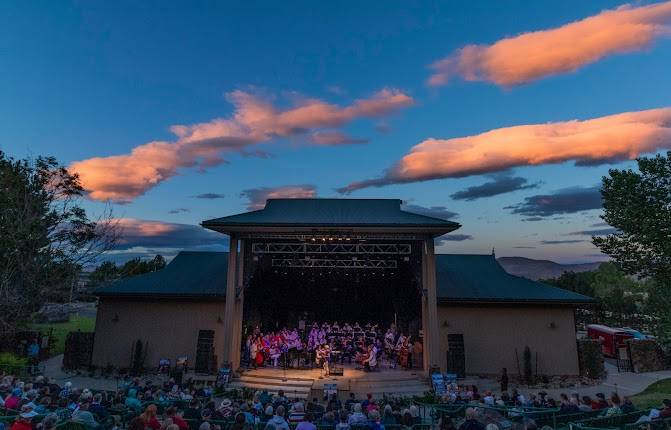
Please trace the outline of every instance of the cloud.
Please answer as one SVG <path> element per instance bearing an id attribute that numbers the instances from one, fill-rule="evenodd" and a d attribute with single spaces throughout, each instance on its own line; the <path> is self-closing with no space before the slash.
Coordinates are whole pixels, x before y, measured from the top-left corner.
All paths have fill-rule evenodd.
<path id="1" fill-rule="evenodd" d="M 636 8 L 627 4 L 612 10 L 606 10 L 598 14 L 551 29 L 524 33 L 502 39 L 490 45 L 467 45 L 431 65 L 433 72 L 427 83 L 432 86 L 446 85 L 453 77 L 458 76 L 468 81 L 488 81 L 504 87 L 514 86 L 557 74 L 571 72 L 610 55 L 638 51 L 648 48 L 657 37 L 671 34 L 671 0 Z"/>
<path id="2" fill-rule="evenodd" d="M 545 219 L 546 218 L 535 216 L 537 217 L 531 217 L 522 219 L 522 221 L 528 222 L 532 222 L 541 221 Z"/>
<path id="3" fill-rule="evenodd" d="M 455 200 L 463 200 L 472 201 L 480 198 L 489 197 L 514 191 L 534 188 L 538 187 L 539 183 L 529 184 L 527 178 L 518 177 L 514 177 L 504 174 L 499 175 L 494 175 L 492 180 L 483 184 L 469 187 L 465 189 L 452 194 L 451 198 Z"/>
<path id="4" fill-rule="evenodd" d="M 251 93 L 237 90 L 226 95 L 235 108 L 233 114 L 227 118 L 218 118 L 207 122 L 189 125 L 174 125 L 169 129 L 177 138 L 173 141 L 154 141 L 133 148 L 129 154 L 92 158 L 72 163 L 68 169 L 78 174 L 90 198 L 96 200 L 110 200 L 120 203 L 130 202 L 162 182 L 179 174 L 181 169 L 198 169 L 202 171 L 225 162 L 225 155 L 232 153 L 262 157 L 263 153 L 247 151 L 250 146 L 275 139 L 302 135 L 324 129 L 339 128 L 359 118 L 379 118 L 395 112 L 414 103 L 411 97 L 396 89 L 383 89 L 370 97 L 356 100 L 351 104 L 343 107 L 315 99 L 301 99 L 285 110 L 278 108 L 266 99 Z"/>
<path id="5" fill-rule="evenodd" d="M 436 206 L 426 207 L 418 205 L 405 203 L 402 206 L 402 210 L 423 215 L 447 220 L 453 218 L 458 217 L 458 213 L 450 211 L 444 206 Z"/>
<path id="6" fill-rule="evenodd" d="M 214 193 L 204 193 L 192 196 L 193 198 L 204 199 L 222 199 L 226 196 L 224 194 Z"/>
<path id="7" fill-rule="evenodd" d="M 554 215 L 580 212 L 595 209 L 600 209 L 602 206 L 602 198 L 598 187 L 584 188 L 573 187 L 556 191 L 554 194 L 546 194 L 536 195 L 525 198 L 523 202 L 517 205 L 505 207 L 508 209 L 512 209 L 511 213 L 534 217 L 549 217 Z"/>
<path id="8" fill-rule="evenodd" d="M 614 234 L 619 232 L 619 230 L 611 227 L 612 228 L 591 229 L 578 231 L 567 233 L 567 235 L 586 236 L 600 236 Z"/>
<path id="9" fill-rule="evenodd" d="M 453 178 L 504 171 L 516 167 L 561 163 L 571 160 L 582 166 L 602 164 L 634 159 L 643 153 L 650 153 L 665 148 L 671 148 L 671 107 L 641 111 L 628 112 L 586 120 L 575 120 L 542 124 L 524 125 L 500 128 L 476 135 L 449 139 L 430 138 L 415 146 L 380 178 L 351 183 L 338 191 L 345 193 L 368 187 L 423 181 L 442 178 Z"/>
<path id="10" fill-rule="evenodd" d="M 466 234 L 445 234 L 434 239 L 434 244 L 437 246 L 442 246 L 445 242 L 454 241 L 460 241 L 473 240 L 473 236 Z"/>
<path id="11" fill-rule="evenodd" d="M 247 210 L 255 210 L 264 209 L 267 199 L 288 198 L 315 198 L 317 195 L 315 185 L 304 184 L 306 185 L 290 185 L 278 187 L 264 187 L 244 190 L 240 196 L 248 199 Z"/>
<path id="12" fill-rule="evenodd" d="M 126 250 L 139 247 L 146 248 L 162 248 L 179 249 L 194 248 L 211 245 L 222 245 L 228 242 L 224 235 L 210 231 L 196 225 L 173 223 L 158 221 L 127 218 L 120 218 L 115 220 L 120 229 L 120 236 L 114 250 Z"/>
<path id="13" fill-rule="evenodd" d="M 546 245 L 567 244 L 573 244 L 577 243 L 586 242 L 585 240 L 544 240 L 539 243 Z"/>
<path id="14" fill-rule="evenodd" d="M 171 210 L 167 213 L 172 214 L 185 213 L 190 212 L 190 209 L 186 208 L 178 208 Z"/>
<path id="15" fill-rule="evenodd" d="M 309 139 L 311 142 L 320 145 L 329 146 L 349 144 L 361 144 L 369 142 L 365 139 L 352 137 L 344 133 L 337 131 L 324 131 L 322 132 L 317 132 L 312 134 Z"/>

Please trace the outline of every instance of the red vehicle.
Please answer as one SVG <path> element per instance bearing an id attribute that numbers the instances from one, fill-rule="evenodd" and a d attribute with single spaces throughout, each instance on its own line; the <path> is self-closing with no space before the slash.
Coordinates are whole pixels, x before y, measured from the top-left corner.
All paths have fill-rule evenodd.
<path id="1" fill-rule="evenodd" d="M 620 329 L 597 324 L 592 324 L 587 326 L 588 338 L 600 340 L 602 344 L 602 351 L 605 356 L 617 358 L 619 348 L 622 348 L 626 346 L 625 341 L 634 337 L 631 333 Z"/>

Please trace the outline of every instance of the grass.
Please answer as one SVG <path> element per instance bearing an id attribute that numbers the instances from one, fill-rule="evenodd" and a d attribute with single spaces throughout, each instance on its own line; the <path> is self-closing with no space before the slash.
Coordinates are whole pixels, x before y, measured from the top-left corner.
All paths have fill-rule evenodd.
<path id="1" fill-rule="evenodd" d="M 644 408 L 659 407 L 664 399 L 671 399 L 671 378 L 663 379 L 656 382 L 647 387 L 643 392 L 631 397 L 632 402 L 639 408 Z"/>
<path id="2" fill-rule="evenodd" d="M 53 331 L 53 335 L 55 339 L 54 348 L 52 355 L 62 354 L 64 352 L 65 342 L 68 333 L 72 331 L 93 332 L 95 327 L 95 317 L 88 317 L 76 315 L 71 315 L 68 322 L 56 323 L 35 323 L 30 325 L 31 329 L 38 330 L 43 333 L 48 334 L 51 328 Z"/>

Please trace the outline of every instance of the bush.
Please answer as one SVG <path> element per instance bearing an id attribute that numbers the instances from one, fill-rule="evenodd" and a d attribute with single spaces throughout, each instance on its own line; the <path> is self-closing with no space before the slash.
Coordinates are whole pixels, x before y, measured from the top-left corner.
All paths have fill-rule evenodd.
<path id="1" fill-rule="evenodd" d="M 26 358 L 20 357 L 12 353 L 6 352 L 0 354 L 0 367 L 5 368 L 19 368 L 27 366 L 28 362 Z"/>

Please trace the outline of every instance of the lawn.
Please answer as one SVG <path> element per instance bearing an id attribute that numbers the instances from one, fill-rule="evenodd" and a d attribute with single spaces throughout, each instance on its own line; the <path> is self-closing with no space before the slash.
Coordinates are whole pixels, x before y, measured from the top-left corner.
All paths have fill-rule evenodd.
<path id="1" fill-rule="evenodd" d="M 50 329 L 53 329 L 53 334 L 55 338 L 55 345 L 52 355 L 62 354 L 64 351 L 65 341 L 68 333 L 72 331 L 93 332 L 95 327 L 95 317 L 88 317 L 76 315 L 71 315 L 69 322 L 57 323 L 48 323 L 32 324 L 31 328 L 39 331 L 43 333 L 48 333 Z"/>
<path id="2" fill-rule="evenodd" d="M 637 407 L 642 408 L 659 407 L 664 399 L 671 399 L 671 378 L 667 378 L 658 381 L 652 384 L 639 394 L 631 397 L 631 399 Z"/>

